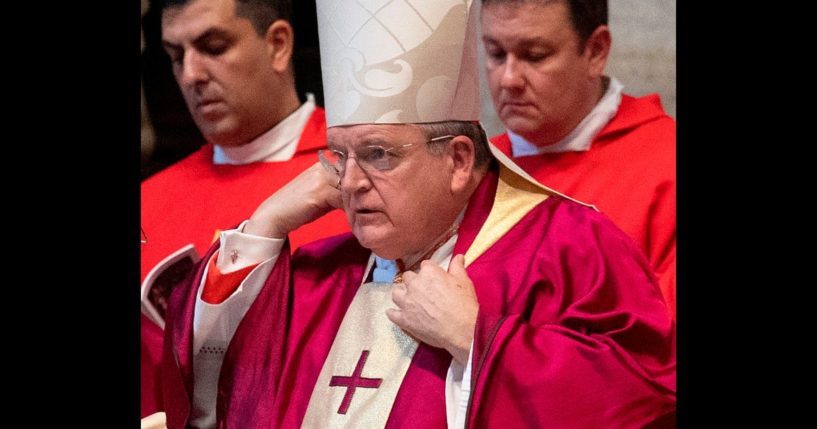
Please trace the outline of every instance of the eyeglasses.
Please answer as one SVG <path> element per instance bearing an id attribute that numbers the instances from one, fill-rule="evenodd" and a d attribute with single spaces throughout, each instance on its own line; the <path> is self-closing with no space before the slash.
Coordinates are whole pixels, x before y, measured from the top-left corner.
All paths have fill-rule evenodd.
<path id="1" fill-rule="evenodd" d="M 341 177 L 343 176 L 347 159 L 355 159 L 358 165 L 361 169 L 369 171 L 373 170 L 382 171 L 386 171 L 395 168 L 399 162 L 400 156 L 392 152 L 394 151 L 415 145 L 415 143 L 410 143 L 388 148 L 378 145 L 369 145 L 358 148 L 353 152 L 354 156 L 350 156 L 344 151 L 325 149 L 318 152 L 319 159 L 322 165 L 329 171 Z M 445 135 L 428 140 L 424 143 L 432 143 L 456 137 L 453 135 Z"/>

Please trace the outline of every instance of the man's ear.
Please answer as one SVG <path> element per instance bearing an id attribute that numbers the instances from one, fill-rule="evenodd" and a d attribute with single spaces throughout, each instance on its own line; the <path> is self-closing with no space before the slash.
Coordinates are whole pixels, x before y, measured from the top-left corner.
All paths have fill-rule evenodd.
<path id="1" fill-rule="evenodd" d="M 451 181 L 451 189 L 452 193 L 457 193 L 461 192 L 469 187 L 474 170 L 475 150 L 475 143 L 467 136 L 461 135 L 453 138 L 449 143 L 449 148 L 448 152 L 452 168 Z"/>
<path id="2" fill-rule="evenodd" d="M 269 26 L 266 33 L 265 38 L 268 48 L 268 52 L 273 63 L 273 67 L 277 72 L 282 73 L 286 71 L 289 67 L 293 51 L 294 41 L 294 32 L 289 22 L 285 20 L 278 19 Z"/>
<path id="3" fill-rule="evenodd" d="M 610 52 L 612 40 L 608 26 L 603 25 L 596 28 L 592 34 L 588 38 L 586 42 L 584 55 L 586 55 L 589 66 L 588 69 L 591 78 L 601 77 L 604 73 L 605 66 Z"/>

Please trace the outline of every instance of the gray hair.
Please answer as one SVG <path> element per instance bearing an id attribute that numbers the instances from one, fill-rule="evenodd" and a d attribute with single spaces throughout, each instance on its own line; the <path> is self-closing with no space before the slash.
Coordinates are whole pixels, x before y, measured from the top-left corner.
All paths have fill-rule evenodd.
<path id="1" fill-rule="evenodd" d="M 475 154 L 474 167 L 481 167 L 486 166 L 492 158 L 488 144 L 488 138 L 479 122 L 461 121 L 445 121 L 441 122 L 413 124 L 422 129 L 428 139 L 446 135 L 460 136 L 461 135 L 468 137 L 474 142 Z M 443 144 L 432 143 L 428 145 L 430 153 L 437 155 L 442 155 L 445 150 Z M 438 143 L 446 143 L 450 140 L 444 140 Z"/>

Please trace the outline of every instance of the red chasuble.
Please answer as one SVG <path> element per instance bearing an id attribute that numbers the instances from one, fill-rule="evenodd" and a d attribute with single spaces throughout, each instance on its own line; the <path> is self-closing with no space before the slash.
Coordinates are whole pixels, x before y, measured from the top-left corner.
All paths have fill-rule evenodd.
<path id="1" fill-rule="evenodd" d="M 302 132 L 296 152 L 290 160 L 278 162 L 259 162 L 242 165 L 213 165 L 213 145 L 207 144 L 190 156 L 144 181 L 141 186 L 141 225 L 149 240 L 141 246 L 141 275 L 143 279 L 153 266 L 169 254 L 190 243 L 194 244 L 200 255 L 206 252 L 214 240 L 217 231 L 234 228 L 243 220 L 248 219 L 261 202 L 318 160 L 316 151 L 326 147 L 326 132 L 324 109 L 316 108 Z M 161 409 L 161 389 L 159 385 L 159 366 L 162 344 L 162 333 L 158 326 L 143 316 L 141 333 L 142 345 L 142 382 L 141 411 L 143 416 Z M 348 223 L 342 210 L 336 210 L 328 215 L 291 233 L 290 240 L 297 246 L 325 237 L 349 231 Z"/>
<path id="2" fill-rule="evenodd" d="M 676 202 L 676 123 L 663 111 L 657 94 L 639 98 L 623 95 L 617 114 L 595 138 L 589 151 L 545 154 L 512 158 L 520 167 L 546 186 L 584 202 L 594 205 L 630 236 L 645 253 L 659 279 L 660 288 L 675 319 Z M 506 133 L 493 138 L 492 142 L 507 155 L 511 157 L 511 143 Z"/>
<path id="3" fill-rule="evenodd" d="M 468 204 L 454 252 L 469 255 L 476 246 L 483 248 L 467 267 L 480 304 L 474 340 L 472 386 L 466 427 L 623 428 L 673 426 L 675 407 L 675 328 L 647 261 L 629 238 L 598 212 L 554 194 L 524 212 L 518 220 L 500 216 L 514 210 L 497 203 L 507 188 L 501 188 L 496 169 L 488 172 Z M 219 380 L 217 416 L 220 428 L 300 428 L 318 377 L 346 312 L 361 284 L 369 254 L 350 233 L 304 246 L 291 256 L 284 250 L 228 347 Z M 197 267 L 195 276 L 179 286 L 171 297 L 163 359 L 164 397 L 169 429 L 183 428 L 190 415 L 192 387 L 192 323 L 196 292 L 208 258 L 218 249 L 215 244 Z M 445 379 L 452 357 L 446 351 L 420 343 L 388 414 L 387 428 L 446 428 Z M 374 349 L 354 357 L 350 373 L 336 374 L 330 388 L 347 389 L 353 383 L 369 391 L 379 387 L 380 374 L 360 372 L 379 350 Z M 342 414 L 355 415 L 355 395 L 336 403 L 318 404 Z"/>

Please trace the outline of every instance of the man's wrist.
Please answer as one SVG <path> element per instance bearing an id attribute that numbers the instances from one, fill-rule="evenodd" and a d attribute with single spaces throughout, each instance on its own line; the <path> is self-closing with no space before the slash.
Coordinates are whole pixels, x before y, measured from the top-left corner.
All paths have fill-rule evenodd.
<path id="1" fill-rule="evenodd" d="M 470 335 L 466 338 L 464 335 L 457 344 L 452 350 L 449 350 L 455 360 L 462 365 L 464 365 L 468 362 L 473 335 Z"/>
<path id="2" fill-rule="evenodd" d="M 277 239 L 281 239 L 286 238 L 287 232 L 281 232 L 275 226 L 275 222 L 271 222 L 267 224 L 256 222 L 251 219 L 244 225 L 243 233 L 253 235 Z"/>

